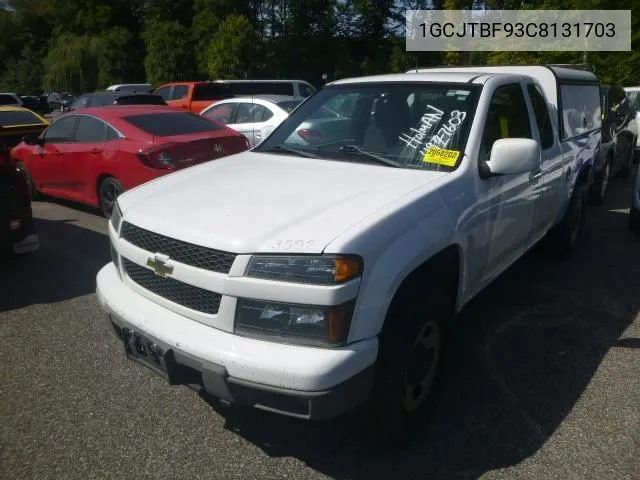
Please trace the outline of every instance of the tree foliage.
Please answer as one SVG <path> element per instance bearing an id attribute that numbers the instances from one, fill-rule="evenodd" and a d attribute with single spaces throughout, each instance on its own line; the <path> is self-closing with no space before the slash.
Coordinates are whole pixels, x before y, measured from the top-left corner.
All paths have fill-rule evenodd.
<path id="1" fill-rule="evenodd" d="M 320 86 L 325 73 L 330 81 L 339 77 L 405 71 L 416 66 L 449 64 L 583 62 L 593 63 L 603 82 L 625 84 L 640 83 L 640 0 L 229 0 L 9 0 L 10 9 L 0 0 L 0 90 L 22 92 L 53 88 L 78 92 L 104 88 L 108 84 L 146 81 L 157 84 L 169 81 L 224 78 L 300 78 Z M 406 52 L 404 39 L 405 9 L 439 9 L 632 9 L 632 52 L 505 52 Z"/>
<path id="2" fill-rule="evenodd" d="M 176 21 L 160 21 L 154 20 L 148 24 L 142 35 L 146 46 L 146 56 L 144 63 L 148 81 L 156 85 L 172 81 L 185 81 L 193 79 L 195 67 L 193 44 L 188 28 Z"/>
<path id="3" fill-rule="evenodd" d="M 243 15 L 232 14 L 224 19 L 212 37 L 207 48 L 207 70 L 210 78 L 241 78 L 251 75 L 252 68 L 256 61 L 256 45 L 259 38 L 249 20 Z"/>

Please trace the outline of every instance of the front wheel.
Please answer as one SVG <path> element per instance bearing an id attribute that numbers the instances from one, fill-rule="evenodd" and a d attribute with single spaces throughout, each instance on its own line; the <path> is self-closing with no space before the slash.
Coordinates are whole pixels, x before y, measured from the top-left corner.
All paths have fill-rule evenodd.
<path id="1" fill-rule="evenodd" d="M 383 332 L 380 342 L 380 351 L 377 363 L 376 379 L 367 406 L 367 426 L 375 442 L 384 445 L 395 445 L 404 443 L 428 423 L 436 408 L 442 370 L 445 330 L 453 315 L 452 304 L 444 293 L 433 289 L 416 301 L 393 308 L 385 322 L 391 322 L 389 330 Z"/>
<path id="2" fill-rule="evenodd" d="M 29 193 L 31 200 L 37 200 L 41 197 L 34 183 L 31 175 L 24 163 L 20 161 L 16 161 L 16 167 L 24 176 L 27 182 Z"/>
<path id="3" fill-rule="evenodd" d="M 100 183 L 99 190 L 99 206 L 104 216 L 108 219 L 110 218 L 116 201 L 118 197 L 124 190 L 121 184 L 113 177 L 107 177 Z"/>

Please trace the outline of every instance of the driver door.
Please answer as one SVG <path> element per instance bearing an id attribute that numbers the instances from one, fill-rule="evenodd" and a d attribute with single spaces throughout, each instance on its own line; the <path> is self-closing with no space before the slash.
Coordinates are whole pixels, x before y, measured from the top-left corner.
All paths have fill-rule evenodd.
<path id="1" fill-rule="evenodd" d="M 536 186 L 541 179 L 527 172 L 511 175 L 491 176 L 487 178 L 480 178 L 478 185 L 478 221 L 476 234 L 477 258 L 482 259 L 483 265 L 477 265 L 476 274 L 480 276 L 479 282 L 484 285 L 497 276 L 520 256 L 525 250 L 528 244 L 528 239 L 532 232 L 536 199 Z M 493 143 L 502 138 L 533 138 L 529 112 L 521 84 L 513 83 L 497 87 L 493 95 L 488 111 L 479 154 L 479 161 L 489 160 Z"/>
<path id="2" fill-rule="evenodd" d="M 35 166 L 30 168 L 34 180 L 40 189 L 44 191 L 48 190 L 63 191 L 66 189 L 67 180 L 64 165 L 65 155 L 69 154 L 69 147 L 72 141 L 75 127 L 77 119 L 75 115 L 71 115 L 60 118 L 51 125 L 43 134 L 43 144 L 37 146 L 37 152 L 34 159 Z"/>

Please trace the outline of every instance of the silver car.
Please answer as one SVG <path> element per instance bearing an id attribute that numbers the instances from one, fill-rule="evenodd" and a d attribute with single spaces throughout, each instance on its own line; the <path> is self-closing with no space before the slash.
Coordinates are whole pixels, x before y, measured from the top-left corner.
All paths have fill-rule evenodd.
<path id="1" fill-rule="evenodd" d="M 203 110 L 200 115 L 217 121 L 241 133 L 247 137 L 252 147 L 262 142 L 289 114 L 302 100 L 284 96 L 256 96 L 254 97 L 239 97 L 218 101 Z"/>

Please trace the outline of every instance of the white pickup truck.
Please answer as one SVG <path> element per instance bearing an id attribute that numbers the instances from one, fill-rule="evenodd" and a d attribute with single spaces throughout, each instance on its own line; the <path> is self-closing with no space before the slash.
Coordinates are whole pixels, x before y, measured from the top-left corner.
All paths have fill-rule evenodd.
<path id="1" fill-rule="evenodd" d="M 128 356 L 165 376 L 171 384 L 186 384 L 203 390 L 227 404 L 245 405 L 306 419 L 326 419 L 361 406 L 375 432 L 392 441 L 404 439 L 434 409 L 446 328 L 467 302 L 545 236 L 559 254 L 573 250 L 583 221 L 590 169 L 600 141 L 600 103 L 597 77 L 589 72 L 540 66 L 532 67 L 482 67 L 375 76 L 335 81 L 304 101 L 258 148 L 164 176 L 121 195 L 108 226 L 113 259 L 97 275 L 97 295 Z"/>

